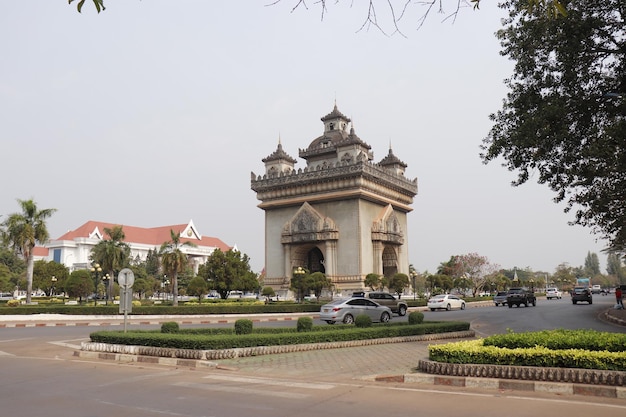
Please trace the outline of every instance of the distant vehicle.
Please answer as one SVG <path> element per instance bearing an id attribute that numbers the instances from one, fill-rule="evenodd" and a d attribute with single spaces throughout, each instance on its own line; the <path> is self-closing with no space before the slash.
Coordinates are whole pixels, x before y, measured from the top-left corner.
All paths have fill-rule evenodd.
<path id="1" fill-rule="evenodd" d="M 427 303 L 427 307 L 432 311 L 443 309 L 448 311 L 454 308 L 465 309 L 465 302 L 460 298 L 454 295 L 448 294 L 441 294 L 430 298 Z"/>
<path id="2" fill-rule="evenodd" d="M 529 291 L 525 288 L 521 288 L 509 288 L 507 295 L 507 304 L 510 309 L 514 304 L 518 307 L 523 304 L 526 308 L 530 303 L 532 306 L 536 306 L 536 298 L 533 292 Z"/>
<path id="3" fill-rule="evenodd" d="M 591 291 L 589 287 L 581 286 L 577 286 L 572 290 L 571 295 L 572 303 L 575 304 L 580 301 L 584 301 L 588 303 L 588 304 L 592 304 L 592 295 Z"/>
<path id="4" fill-rule="evenodd" d="M 370 317 L 373 322 L 379 322 L 386 323 L 390 321 L 392 314 L 391 308 L 379 304 L 373 301 L 363 297 L 351 297 L 346 299 L 338 299 L 322 306 L 320 310 L 320 320 L 325 321 L 329 324 L 333 324 L 337 322 L 341 322 L 345 324 L 353 324 L 355 319 L 359 315 L 364 314 Z"/>
<path id="5" fill-rule="evenodd" d="M 368 298 L 373 300 L 379 304 L 389 307 L 393 313 L 397 314 L 400 316 L 405 316 L 408 308 L 407 303 L 399 299 L 395 298 L 392 294 L 384 292 L 371 292 L 368 294 Z"/>
<path id="6" fill-rule="evenodd" d="M 600 294 L 602 290 L 601 285 L 592 285 L 592 294 Z"/>
<path id="7" fill-rule="evenodd" d="M 562 293 L 556 288 L 547 288 L 546 293 L 546 298 L 549 300 L 553 298 L 560 299 L 562 298 Z"/>
<path id="8" fill-rule="evenodd" d="M 493 299 L 495 306 L 497 306 L 502 305 L 502 306 L 506 305 L 506 300 L 507 292 L 505 291 L 498 291 L 496 295 L 493 298 Z"/>

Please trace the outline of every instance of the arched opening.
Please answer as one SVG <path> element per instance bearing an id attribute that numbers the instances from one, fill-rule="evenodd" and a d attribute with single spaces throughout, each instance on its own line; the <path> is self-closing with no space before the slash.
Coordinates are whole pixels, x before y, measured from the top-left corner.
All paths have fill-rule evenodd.
<path id="1" fill-rule="evenodd" d="M 398 262 L 396 253 L 393 247 L 389 246 L 386 246 L 383 251 L 382 257 L 383 265 L 383 274 L 386 278 L 390 278 L 394 276 L 398 271 Z"/>
<path id="2" fill-rule="evenodd" d="M 325 273 L 324 258 L 322 253 L 320 249 L 314 246 L 307 254 L 307 267 L 311 273 L 318 272 Z"/>

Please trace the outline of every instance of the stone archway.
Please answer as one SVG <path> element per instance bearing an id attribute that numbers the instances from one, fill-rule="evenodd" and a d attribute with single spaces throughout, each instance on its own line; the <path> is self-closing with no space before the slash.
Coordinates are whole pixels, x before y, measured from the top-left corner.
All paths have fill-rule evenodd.
<path id="1" fill-rule="evenodd" d="M 386 246 L 383 250 L 382 258 L 383 262 L 383 274 L 386 278 L 390 278 L 394 276 L 398 271 L 398 261 L 396 251 L 392 246 Z"/>
<path id="2" fill-rule="evenodd" d="M 301 244 L 293 247 L 291 258 L 295 268 L 300 267 L 307 269 L 310 273 L 319 272 L 326 273 L 325 262 L 322 250 L 317 245 L 307 244 Z"/>

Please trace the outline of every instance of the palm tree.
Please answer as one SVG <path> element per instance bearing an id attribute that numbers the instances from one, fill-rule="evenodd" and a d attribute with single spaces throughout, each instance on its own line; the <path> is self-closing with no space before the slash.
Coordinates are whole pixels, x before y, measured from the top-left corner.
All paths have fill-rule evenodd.
<path id="1" fill-rule="evenodd" d="M 2 232 L 2 237 L 6 244 L 14 249 L 17 253 L 22 255 L 27 264 L 26 274 L 27 282 L 27 286 L 26 303 L 30 305 L 31 301 L 34 261 L 33 250 L 37 243 L 44 244 L 49 240 L 49 234 L 45 220 L 51 216 L 57 209 L 48 209 L 38 210 L 36 204 L 32 199 L 28 200 L 21 200 L 17 200 L 21 207 L 22 213 L 12 213 L 2 224 L 5 228 Z"/>
<path id="2" fill-rule="evenodd" d="M 161 261 L 164 272 L 171 277 L 171 281 L 173 297 L 173 305 L 178 306 L 178 290 L 177 281 L 179 272 L 183 272 L 188 263 L 188 259 L 186 254 L 182 252 L 181 247 L 186 246 L 196 246 L 189 241 L 181 243 L 179 234 L 170 229 L 171 240 L 162 244 L 160 249 Z"/>
<path id="3" fill-rule="evenodd" d="M 107 298 L 112 294 L 113 284 L 113 279 L 115 272 L 121 270 L 128 262 L 130 255 L 130 247 L 124 242 L 125 236 L 122 225 L 118 225 L 111 228 L 104 228 L 104 233 L 109 236 L 110 240 L 103 240 L 97 243 L 92 250 L 90 257 L 91 261 L 100 264 L 103 270 L 107 272 L 111 278 L 108 283 Z"/>

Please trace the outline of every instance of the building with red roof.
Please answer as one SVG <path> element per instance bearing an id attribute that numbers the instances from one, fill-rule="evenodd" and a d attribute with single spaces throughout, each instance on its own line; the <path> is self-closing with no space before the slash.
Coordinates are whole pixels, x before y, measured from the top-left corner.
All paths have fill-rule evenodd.
<path id="1" fill-rule="evenodd" d="M 187 254 L 194 271 L 197 272 L 198 266 L 204 263 L 214 250 L 219 249 L 224 252 L 235 248 L 228 245 L 218 238 L 201 235 L 191 220 L 187 223 L 149 228 L 121 225 L 125 236 L 124 243 L 130 246 L 132 259 L 145 260 L 149 250 L 159 250 L 163 243 L 171 241 L 171 230 L 179 235 L 181 243 L 190 242 L 196 246 L 182 246 L 180 250 Z M 104 230 L 113 228 L 119 224 L 94 221 L 88 221 L 74 230 L 69 231 L 57 239 L 49 241 L 44 248 L 36 248 L 35 258 L 61 263 L 72 271 L 91 268 L 90 254 L 93 248 L 98 242 L 108 239 Z"/>

